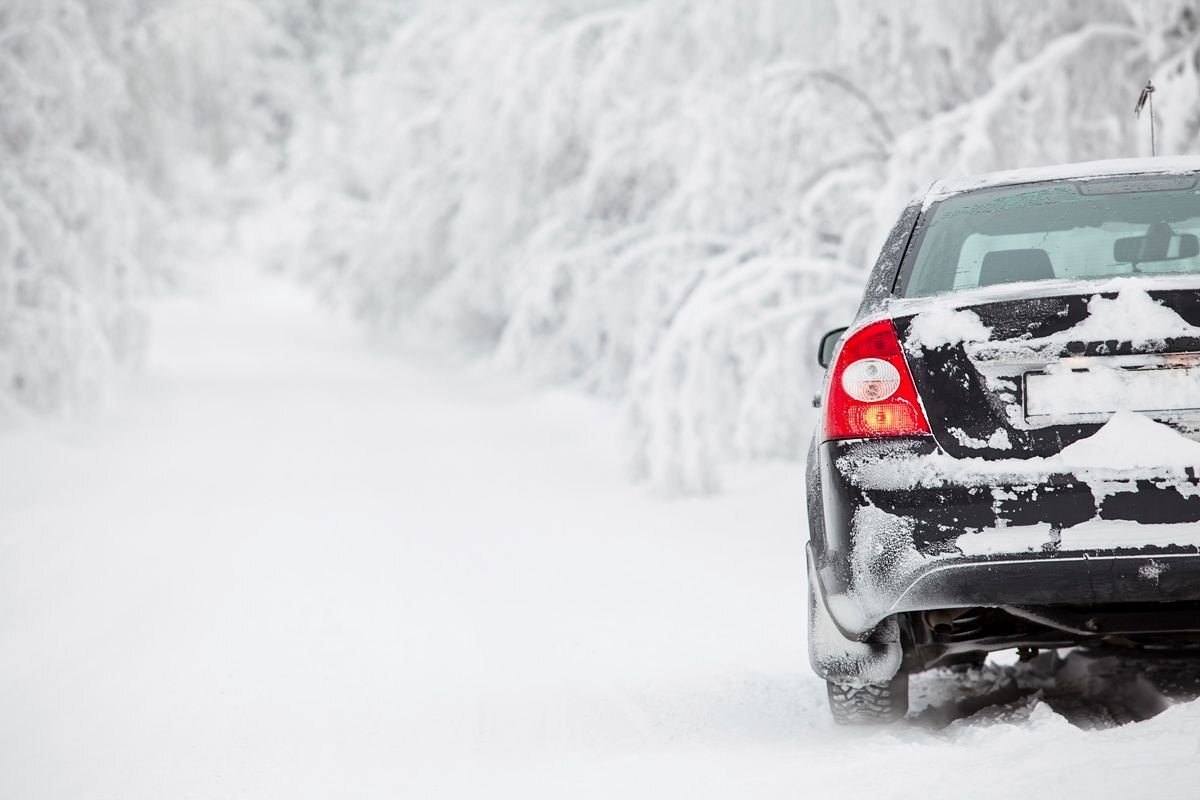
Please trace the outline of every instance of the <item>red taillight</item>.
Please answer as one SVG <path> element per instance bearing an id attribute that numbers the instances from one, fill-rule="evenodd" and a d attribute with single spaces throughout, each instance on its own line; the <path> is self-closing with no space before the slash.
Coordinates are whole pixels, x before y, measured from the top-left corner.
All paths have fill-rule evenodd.
<path id="1" fill-rule="evenodd" d="M 891 320 L 880 320 L 852 333 L 842 345 L 830 376 L 825 406 L 825 439 L 866 438 L 920 435 L 931 433 L 917 396 L 916 390 Z"/>

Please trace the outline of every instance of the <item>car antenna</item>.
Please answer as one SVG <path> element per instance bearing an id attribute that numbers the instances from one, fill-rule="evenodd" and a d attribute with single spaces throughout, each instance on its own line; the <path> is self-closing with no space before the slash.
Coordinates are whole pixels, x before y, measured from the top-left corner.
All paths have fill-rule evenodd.
<path id="1" fill-rule="evenodd" d="M 1140 119 L 1140 115 L 1143 107 L 1149 104 L 1150 129 L 1150 137 L 1152 156 L 1156 155 L 1153 103 L 1153 95 L 1155 88 L 1151 80 L 1147 80 L 1146 84 L 1143 88 L 1140 94 L 1134 110 L 1135 116 Z"/>

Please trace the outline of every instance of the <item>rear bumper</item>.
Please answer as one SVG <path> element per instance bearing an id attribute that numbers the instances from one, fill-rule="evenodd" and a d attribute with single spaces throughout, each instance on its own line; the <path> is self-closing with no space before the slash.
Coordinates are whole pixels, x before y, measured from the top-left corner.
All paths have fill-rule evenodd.
<path id="1" fill-rule="evenodd" d="M 895 613 L 955 607 L 1200 601 L 1200 483 L 1192 469 L 1171 474 L 1040 474 L 1035 471 L 998 474 L 980 461 L 980 472 L 972 473 L 969 462 L 956 462 L 951 469 L 931 438 L 889 443 L 858 441 L 824 443 L 818 450 L 823 518 L 813 528 L 810 554 L 818 586 L 834 623 L 847 638 L 863 639 L 883 620 Z"/>

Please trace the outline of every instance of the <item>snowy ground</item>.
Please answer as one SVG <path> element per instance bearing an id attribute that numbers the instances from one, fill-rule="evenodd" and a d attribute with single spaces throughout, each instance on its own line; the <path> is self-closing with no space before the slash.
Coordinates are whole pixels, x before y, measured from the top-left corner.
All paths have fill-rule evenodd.
<path id="1" fill-rule="evenodd" d="M 368 349 L 357 334 L 282 286 L 242 278 L 220 292 L 161 305 L 149 369 L 100 420 L 0 431 L 0 798 L 32 798 L 735 797 L 842 797 L 1011 796 L 1047 785 L 1059 796 L 1138 796 L 1148 785 L 1190 796 L 1200 775 L 1200 703 L 1181 703 L 1148 721 L 1086 732 L 1034 694 L 948 725 L 933 708 L 946 675 L 917 686 L 916 722 L 880 733 L 835 729 L 824 708 L 823 687 L 808 671 L 804 647 L 802 485 L 797 468 L 766 469 L 740 476 L 720 498 L 668 503 L 651 499 L 621 479 L 611 410 L 565 395 L 531 395 L 526 388 Z"/>

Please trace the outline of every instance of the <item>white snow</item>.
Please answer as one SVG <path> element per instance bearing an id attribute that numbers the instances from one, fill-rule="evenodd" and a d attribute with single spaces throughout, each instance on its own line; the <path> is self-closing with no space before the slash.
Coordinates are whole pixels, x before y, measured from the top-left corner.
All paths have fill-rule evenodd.
<path id="1" fill-rule="evenodd" d="M 1039 282 L 1041 295 L 1092 293 L 1088 306 L 1088 315 L 1070 328 L 1035 339 L 1027 337 L 990 342 L 992 330 L 983 324 L 976 313 L 961 306 L 1016 299 L 1027 296 L 1028 288 L 990 287 L 944 296 L 895 301 L 889 307 L 892 315 L 915 314 L 906 343 L 910 352 L 917 356 L 922 348 L 933 349 L 946 345 L 964 343 L 971 358 L 985 360 L 1035 358 L 1038 354 L 1057 351 L 1071 342 L 1106 341 L 1115 337 L 1144 349 L 1162 349 L 1167 338 L 1200 337 L 1200 327 L 1190 325 L 1175 312 L 1150 296 L 1147 291 L 1197 287 L 1196 276 L 1138 277 L 1086 282 L 1056 281 Z M 1100 293 L 1117 293 L 1115 298 L 1104 298 Z"/>
<path id="2" fill-rule="evenodd" d="M 1167 572 L 1170 568 L 1169 564 L 1155 560 L 1152 560 L 1138 569 L 1139 575 L 1142 579 L 1158 584 L 1163 574 Z"/>
<path id="3" fill-rule="evenodd" d="M 125 402 L 86 424 L 41 425 L 0 435 L 0 796 L 8 798 L 118 798 L 677 797 L 915 796 L 929 793 L 930 773 L 911 764 L 937 764 L 937 792 L 983 798 L 1010 797 L 1071 775 L 1073 793 L 1137 793 L 1151 777 L 1159 788 L 1186 796 L 1200 775 L 1195 756 L 1200 704 L 1177 707 L 1146 723 L 1087 735 L 1043 706 L 1027 718 L 956 724 L 939 733 L 909 727 L 870 733 L 835 729 L 805 655 L 802 476 L 792 467 L 740 473 L 724 497 L 665 503 L 627 486 L 619 474 L 610 409 L 563 395 L 543 395 L 391 352 L 370 352 L 351 328 L 326 319 L 299 294 L 251 281 L 240 291 L 161 305 L 148 372 L 124 391 Z"/>
<path id="4" fill-rule="evenodd" d="M 1200 467 L 1200 443 L 1185 437 L 1169 426 L 1155 421 L 1147 416 L 1129 411 L 1122 411 L 1115 414 L 1094 434 L 1065 447 L 1056 458 L 1063 466 L 1072 469 L 1094 469 L 1115 470 L 1162 467 Z"/>
<path id="5" fill-rule="evenodd" d="M 59 411 L 93 403 L 109 389 L 117 367 L 137 365 L 144 352 L 143 297 L 178 282 L 198 228 L 233 226 L 259 243 L 256 260 L 302 280 L 373 327 L 456 343 L 534 377 L 629 401 L 625 441 L 629 472 L 665 492 L 713 492 L 729 462 L 803 458 L 814 416 L 807 402 L 822 374 L 810 355 L 821 333 L 852 320 L 865 274 L 907 198 L 939 177 L 1146 150 L 1145 124 L 1129 118 L 1130 64 L 1155 77 L 1162 151 L 1195 151 L 1196 65 L 1173 57 L 1190 8 L 1127 3 L 1046 9 L 1034 18 L 1020 5 L 799 3 L 780 0 L 483 2 L 226 0 L 222 2 L 9 0 L 0 23 L 0 75 L 6 98 L 0 121 L 0 160 L 8 169 L 0 195 L 0 405 Z M 950 182 L 944 188 L 1086 173 L 1192 169 L 1195 162 L 1156 158 Z M 899 258 L 904 243 L 891 242 L 884 257 Z"/>
<path id="6" fill-rule="evenodd" d="M 984 556 L 1033 552 L 1041 549 L 1043 545 L 1051 541 L 1052 531 L 1049 523 L 1024 526 L 1008 527 L 1000 529 L 963 533 L 955 539 L 955 546 L 965 556 Z"/>
<path id="7" fill-rule="evenodd" d="M 1187 323 L 1173 310 L 1156 301 L 1143 289 L 1135 287 L 1122 287 L 1115 298 L 1111 299 L 1096 295 L 1088 302 L 1088 315 L 1074 326 L 1055 335 L 1054 340 L 1103 341 L 1119 335 L 1121 339 L 1139 344 L 1162 341 L 1172 337 L 1200 336 L 1200 329 Z"/>
<path id="8" fill-rule="evenodd" d="M 811 604 L 809 610 L 812 627 L 810 632 L 820 666 L 830 673 L 855 676 L 858 682 L 865 683 L 889 681 L 901 667 L 902 651 L 898 643 L 898 633 L 893 624 L 892 632 L 897 634 L 889 646 L 883 647 L 844 638 L 830 613 L 834 614 L 843 619 L 853 619 L 861 615 L 861 611 L 855 603 L 845 596 L 833 596 L 829 598 L 830 607 L 828 612 L 822 604 Z"/>
<path id="9" fill-rule="evenodd" d="M 991 336 L 991 329 L 984 325 L 976 313 L 969 310 L 959 310 L 950 305 L 938 303 L 928 310 L 915 316 L 911 324 L 906 346 L 913 355 L 919 355 L 922 348 L 932 350 L 942 346 L 958 344 L 965 341 L 987 341 Z"/>
<path id="10" fill-rule="evenodd" d="M 1070 342 L 1106 341 L 1115 337 L 1143 350 L 1163 350 L 1167 338 L 1200 337 L 1200 327 L 1192 326 L 1171 309 L 1149 296 L 1145 281 L 1108 281 L 1106 291 L 1117 291 L 1116 298 L 1107 298 L 1097 293 L 1088 301 L 1088 315 L 1072 327 L 1037 339 L 1025 337 L 991 342 L 992 332 L 972 310 L 959 308 L 963 298 L 937 298 L 930 302 L 899 302 L 892 304 L 893 313 L 915 312 L 905 345 L 910 354 L 918 357 L 923 350 L 964 343 L 969 356 L 976 361 L 1044 360 L 1044 354 L 1055 356 Z M 1100 411 L 1194 408 L 1199 398 L 1184 372 L 1173 371 L 1147 375 L 1109 368 L 1104 358 L 1049 362 L 1046 375 L 1032 375 L 1029 381 L 1048 385 L 1030 389 L 1030 414 L 1079 413 L 1082 406 Z M 1085 366 L 1092 372 L 1076 376 L 1068 371 Z"/>
<path id="11" fill-rule="evenodd" d="M 1196 280 L 1185 281 L 1165 280 L 1156 287 L 1152 279 L 1135 279 L 1121 278 L 1087 284 L 1062 284 L 1063 294 L 1078 294 L 1082 292 L 1097 292 L 1089 300 L 1087 317 L 1071 327 L 1036 339 L 1025 337 L 997 341 L 969 340 L 966 347 L 968 355 L 975 361 L 1045 361 L 1047 356 L 1057 358 L 1070 342 L 1106 342 L 1114 339 L 1131 343 L 1136 348 L 1149 351 L 1162 350 L 1167 339 L 1182 337 L 1200 337 L 1200 327 L 1190 325 L 1174 311 L 1155 300 L 1148 293 L 1149 289 L 1195 288 Z M 1061 364 L 1051 363 L 1050 369 L 1066 369 L 1084 365 L 1102 365 L 1103 362 L 1088 361 L 1084 362 L 1065 361 Z M 1060 293 L 1056 287 L 1047 287 L 1043 294 L 1050 297 Z M 1098 293 L 1116 292 L 1116 298 L 1105 298 Z M 934 313 L 937 307 L 944 307 L 944 301 L 925 314 Z M 971 302 L 986 302 L 983 295 Z M 1008 295 L 1009 300 L 1020 295 Z M 960 296 L 955 302 L 964 302 Z"/>
<path id="12" fill-rule="evenodd" d="M 1104 483 L 1129 478 L 1131 470 L 1138 470 L 1137 477 L 1182 477 L 1186 468 L 1200 466 L 1200 444 L 1184 436 L 1171 427 L 1138 413 L 1125 411 L 1116 413 L 1094 434 L 1069 445 L 1058 454 L 1048 457 L 992 459 L 958 458 L 942 453 L 913 457 L 906 455 L 893 459 L 873 459 L 857 465 L 851 457 L 843 457 L 840 465 L 864 485 L 881 489 L 901 489 L 957 484 L 967 486 L 1034 483 L 1056 473 L 1075 472 L 1088 482 Z"/>
<path id="13" fill-rule="evenodd" d="M 845 627 L 868 632 L 891 608 L 897 595 L 903 593 L 911 576 L 919 572 L 928 560 L 916 548 L 913 537 L 914 524 L 911 518 L 891 514 L 870 504 L 858 509 L 853 516 L 850 527 L 852 550 L 850 561 L 851 585 L 842 605 L 830 604 L 829 609 Z"/>
<path id="14" fill-rule="evenodd" d="M 1200 407 L 1200 367 L 1182 367 L 1163 369 L 1127 369 L 1118 364 L 1107 364 L 1100 358 L 1086 360 L 1066 360 L 1043 374 L 1034 373 L 1026 376 L 1026 409 L 1030 417 L 1063 416 L 1139 411 L 1152 412 L 1191 412 Z M 1076 372 L 1070 369 L 1072 361 L 1076 367 L 1087 365 Z"/>
<path id="15" fill-rule="evenodd" d="M 989 303 L 1028 299 L 1031 283 L 1035 283 L 1039 296 L 1052 297 L 1083 294 L 1119 293 L 1126 290 L 1156 291 L 1195 290 L 1200 287 L 1200 276 L 1189 273 L 1162 273 L 1098 278 L 1089 280 L 1073 278 L 1062 278 L 997 284 L 957 290 L 952 292 L 922 297 L 892 299 L 885 306 L 891 316 L 923 313 L 937 306 L 960 308 Z"/>
<path id="16" fill-rule="evenodd" d="M 1053 541 L 1060 553 L 1126 548 L 1135 549 L 1177 546 L 1200 547 L 1200 525 L 1189 523 L 1148 525 L 1119 520 L 1092 519 L 1059 531 L 1056 536 L 1048 523 L 964 533 L 956 538 L 955 545 L 965 556 L 999 555 L 1038 551 Z"/>
<path id="17" fill-rule="evenodd" d="M 1001 428 L 994 431 L 985 439 L 972 437 L 960 428 L 950 428 L 949 431 L 962 446 L 972 449 L 981 449 L 988 448 L 1002 450 L 1011 449 L 1011 443 L 1007 431 Z"/>
<path id="18" fill-rule="evenodd" d="M 0 172 L 0 798 L 751 797 L 927 795 L 1008 796 L 1071 780 L 1081 794 L 1140 793 L 1150 780 L 1186 797 L 1195 786 L 1196 705 L 1129 729 L 1085 736 L 1042 705 L 1026 720 L 866 735 L 833 729 L 804 655 L 802 477 L 795 465 L 741 471 L 736 460 L 802 460 L 812 426 L 816 339 L 852 317 L 865 273 L 907 196 L 936 177 L 1145 148 L 1121 91 L 1134 62 L 1160 82 L 1161 144 L 1169 153 L 1195 148 L 1196 63 L 1171 57 L 1190 9 L 1131 3 L 1030 15 L 1021 5 L 749 2 L 367 2 L 11 0 L 0 14 Z M 148 343 L 142 302 L 189 281 L 189 266 L 209 267 L 204 247 L 237 238 L 258 243 L 253 261 L 303 282 L 371 326 L 462 345 L 503 367 L 629 404 L 624 427 L 609 406 L 521 388 L 364 343 L 352 329 L 314 313 L 303 296 L 254 282 L 208 299 L 162 303 Z M 723 498 L 661 504 L 624 484 L 622 465 L 661 491 L 727 491 Z M 958 299 L 1019 294 L 1021 287 L 986 287 Z M 149 371 L 134 381 L 115 368 L 139 365 L 149 344 Z M 122 380 L 111 409 L 86 416 Z M 37 411 L 78 413 L 73 421 L 37 419 Z M 1137 285 L 1196 284 L 1164 276 Z"/>
<path id="19" fill-rule="evenodd" d="M 937 181 L 931 188 L 926 199 L 927 205 L 952 195 L 972 190 L 1011 185 L 1060 180 L 1084 180 L 1110 178 L 1145 173 L 1170 174 L 1187 174 L 1200 173 L 1200 156 L 1184 156 L 1111 159 L 1004 170 Z"/>
<path id="20" fill-rule="evenodd" d="M 1182 546 L 1200 546 L 1200 524 L 1171 524 L 1145 525 L 1117 520 L 1092 519 L 1061 531 L 1061 549 L 1069 551 L 1081 551 L 1101 549 Z"/>

